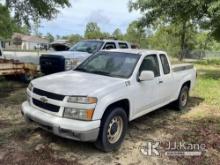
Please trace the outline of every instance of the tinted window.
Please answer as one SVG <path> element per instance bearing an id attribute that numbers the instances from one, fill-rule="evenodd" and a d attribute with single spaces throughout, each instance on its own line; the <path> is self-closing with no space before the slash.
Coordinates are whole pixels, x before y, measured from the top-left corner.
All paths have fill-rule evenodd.
<path id="1" fill-rule="evenodd" d="M 170 68 L 167 58 L 163 53 L 162 55 L 161 53 L 160 58 L 162 65 L 164 74 L 169 74 L 170 72 Z"/>
<path id="2" fill-rule="evenodd" d="M 128 49 L 128 45 L 125 43 L 119 43 L 119 47 L 122 49 Z"/>
<path id="3" fill-rule="evenodd" d="M 116 47 L 115 43 L 111 42 L 110 42 L 106 43 L 106 45 L 104 47 L 104 49 L 108 49 L 106 50 L 112 49 L 116 49 Z"/>
<path id="4" fill-rule="evenodd" d="M 145 57 L 140 67 L 140 72 L 139 70 L 140 74 L 142 71 L 153 71 L 155 76 L 156 77 L 160 76 L 159 65 L 158 60 L 156 55 L 149 55 Z"/>
<path id="5" fill-rule="evenodd" d="M 92 56 L 91 56 L 76 68 L 75 70 L 78 71 L 96 74 L 114 77 L 118 77 L 127 78 L 131 76 L 136 65 L 138 60 L 139 60 L 140 56 L 135 54 L 126 53 L 110 52 L 100 52 L 96 54 Z"/>
<path id="6" fill-rule="evenodd" d="M 79 42 L 73 46 L 73 47 L 68 50 L 73 51 L 78 51 L 83 52 L 94 53 L 98 51 L 102 46 L 103 45 L 103 41 L 81 41 Z"/>

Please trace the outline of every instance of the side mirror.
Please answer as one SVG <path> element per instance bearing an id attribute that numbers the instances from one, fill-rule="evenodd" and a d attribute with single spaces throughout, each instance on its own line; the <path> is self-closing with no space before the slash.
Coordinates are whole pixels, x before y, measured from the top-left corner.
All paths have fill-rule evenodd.
<path id="1" fill-rule="evenodd" d="M 142 81 L 146 81 L 153 80 L 155 76 L 154 77 L 154 72 L 150 71 L 142 71 L 139 77 L 139 80 Z"/>

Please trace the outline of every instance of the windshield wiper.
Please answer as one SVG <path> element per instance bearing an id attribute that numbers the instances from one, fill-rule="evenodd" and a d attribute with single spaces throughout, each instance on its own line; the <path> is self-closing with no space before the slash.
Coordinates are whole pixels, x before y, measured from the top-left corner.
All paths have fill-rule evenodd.
<path id="1" fill-rule="evenodd" d="M 92 71 L 89 73 L 100 74 L 101 75 L 110 76 L 111 74 L 107 72 L 101 71 Z"/>
<path id="2" fill-rule="evenodd" d="M 75 71 L 88 72 L 90 72 L 86 69 L 82 68 L 76 68 Z"/>

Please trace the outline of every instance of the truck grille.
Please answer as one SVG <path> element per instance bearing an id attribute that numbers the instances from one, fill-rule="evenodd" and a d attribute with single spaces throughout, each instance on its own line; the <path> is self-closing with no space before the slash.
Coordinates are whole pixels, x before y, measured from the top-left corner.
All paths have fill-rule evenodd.
<path id="1" fill-rule="evenodd" d="M 63 100 L 65 96 L 64 95 L 60 95 L 58 94 L 52 93 L 38 89 L 39 88 L 34 88 L 33 90 L 33 94 L 34 93 L 41 96 L 46 96 L 46 97 L 51 99 L 58 100 L 62 101 Z"/>
<path id="2" fill-rule="evenodd" d="M 53 112 L 59 112 L 60 107 L 58 106 L 47 103 L 44 103 L 40 101 L 33 98 L 33 100 L 32 100 L 34 105 L 40 108 Z"/>
<path id="3" fill-rule="evenodd" d="M 45 74 L 49 74 L 56 73 L 58 72 L 65 71 L 65 60 L 63 56 L 49 55 L 42 55 L 40 58 L 40 64 L 41 72 Z"/>

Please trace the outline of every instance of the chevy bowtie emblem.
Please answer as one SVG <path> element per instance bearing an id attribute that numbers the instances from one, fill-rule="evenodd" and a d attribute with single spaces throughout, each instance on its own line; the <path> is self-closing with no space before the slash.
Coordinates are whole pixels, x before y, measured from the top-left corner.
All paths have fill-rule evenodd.
<path id="1" fill-rule="evenodd" d="M 40 101 L 44 102 L 42 103 L 47 103 L 48 101 L 47 97 L 44 96 L 40 98 Z"/>

